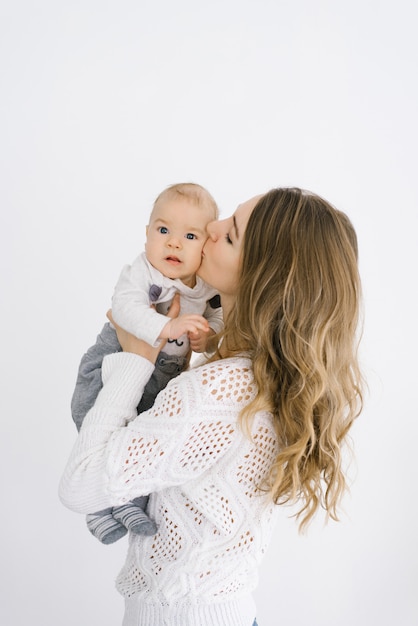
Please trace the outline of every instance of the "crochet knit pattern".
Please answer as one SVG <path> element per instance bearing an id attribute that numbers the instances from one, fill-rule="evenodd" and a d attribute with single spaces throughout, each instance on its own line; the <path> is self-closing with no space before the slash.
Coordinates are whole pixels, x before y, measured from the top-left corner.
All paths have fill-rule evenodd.
<path id="1" fill-rule="evenodd" d="M 124 625 L 159 624 L 205 626 L 225 623 L 231 626 L 251 626 L 256 615 L 250 594 L 257 584 L 257 568 L 271 537 L 277 509 L 268 495 L 257 489 L 277 455 L 276 437 L 270 414 L 262 411 L 254 417 L 251 440 L 240 428 L 237 416 L 255 393 L 250 360 L 242 356 L 213 362 L 181 374 L 160 393 L 153 408 L 135 418 L 135 410 L 142 388 L 150 374 L 150 363 L 138 356 L 120 353 L 106 357 L 103 366 L 104 386 L 93 408 L 86 417 L 62 481 L 60 493 L 64 504 L 83 513 L 130 501 L 133 497 L 151 493 L 147 512 L 158 526 L 157 535 L 150 537 L 131 535 L 127 560 L 117 580 L 117 588 L 127 599 Z M 88 476 L 84 470 L 90 464 Z"/>

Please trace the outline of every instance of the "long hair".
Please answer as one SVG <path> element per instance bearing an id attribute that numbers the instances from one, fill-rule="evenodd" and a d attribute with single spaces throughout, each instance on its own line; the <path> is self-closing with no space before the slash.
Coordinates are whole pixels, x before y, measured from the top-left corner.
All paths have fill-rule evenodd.
<path id="1" fill-rule="evenodd" d="M 362 378 L 357 356 L 361 295 L 356 234 L 348 217 L 318 196 L 296 188 L 272 189 L 260 199 L 250 217 L 244 238 L 237 300 L 225 324 L 222 345 L 223 356 L 248 351 L 252 359 L 258 394 L 241 415 L 242 422 L 248 426 L 255 411 L 268 409 L 273 415 L 280 450 L 262 488 L 270 492 L 275 504 L 298 503 L 297 517 L 302 530 L 321 505 L 329 517 L 338 520 L 338 505 L 347 486 L 342 465 L 342 447 L 352 423 L 362 409 Z"/>

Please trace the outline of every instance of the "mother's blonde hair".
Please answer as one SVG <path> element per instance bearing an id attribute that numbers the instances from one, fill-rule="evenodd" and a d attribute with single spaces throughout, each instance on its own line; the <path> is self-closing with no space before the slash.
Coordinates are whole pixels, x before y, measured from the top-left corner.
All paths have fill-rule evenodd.
<path id="1" fill-rule="evenodd" d="M 357 261 L 357 238 L 349 218 L 318 196 L 296 188 L 272 189 L 260 199 L 250 217 L 244 238 L 238 293 L 235 305 L 226 322 L 223 337 L 223 357 L 247 350 L 251 355 L 258 394 L 241 416 L 247 425 L 256 411 L 266 409 L 272 412 L 279 444 L 279 452 L 263 487 L 269 491 L 276 503 L 299 502 L 298 516 L 302 529 L 321 505 L 332 519 L 338 519 L 337 508 L 346 485 L 342 464 L 341 447 L 352 424 L 362 407 L 362 378 L 357 359 L 358 331 L 361 290 Z"/>

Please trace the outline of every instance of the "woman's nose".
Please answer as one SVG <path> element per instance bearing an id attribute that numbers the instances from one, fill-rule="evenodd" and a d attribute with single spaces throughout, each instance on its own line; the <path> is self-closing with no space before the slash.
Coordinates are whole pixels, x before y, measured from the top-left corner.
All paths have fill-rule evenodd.
<path id="1" fill-rule="evenodd" d="M 218 237 L 218 229 L 219 221 L 211 221 L 213 222 L 209 222 L 206 228 L 209 238 L 213 240 L 214 241 L 216 241 Z"/>

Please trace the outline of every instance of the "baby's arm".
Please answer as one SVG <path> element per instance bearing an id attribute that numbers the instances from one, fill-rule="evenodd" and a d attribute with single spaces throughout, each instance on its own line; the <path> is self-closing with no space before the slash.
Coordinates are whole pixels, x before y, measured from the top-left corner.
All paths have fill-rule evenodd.
<path id="1" fill-rule="evenodd" d="M 193 333 L 191 334 L 199 333 L 203 335 L 209 333 L 209 323 L 203 316 L 196 314 L 184 314 L 174 319 L 170 319 L 163 328 L 158 339 L 177 339 L 186 333 Z"/>
<path id="2" fill-rule="evenodd" d="M 167 317 L 150 307 L 149 279 L 146 275 L 147 268 L 139 256 L 130 266 L 126 265 L 122 270 L 112 298 L 112 314 L 116 324 L 130 333 L 152 345 L 156 344 L 161 335 L 162 330 L 167 323 Z"/>

